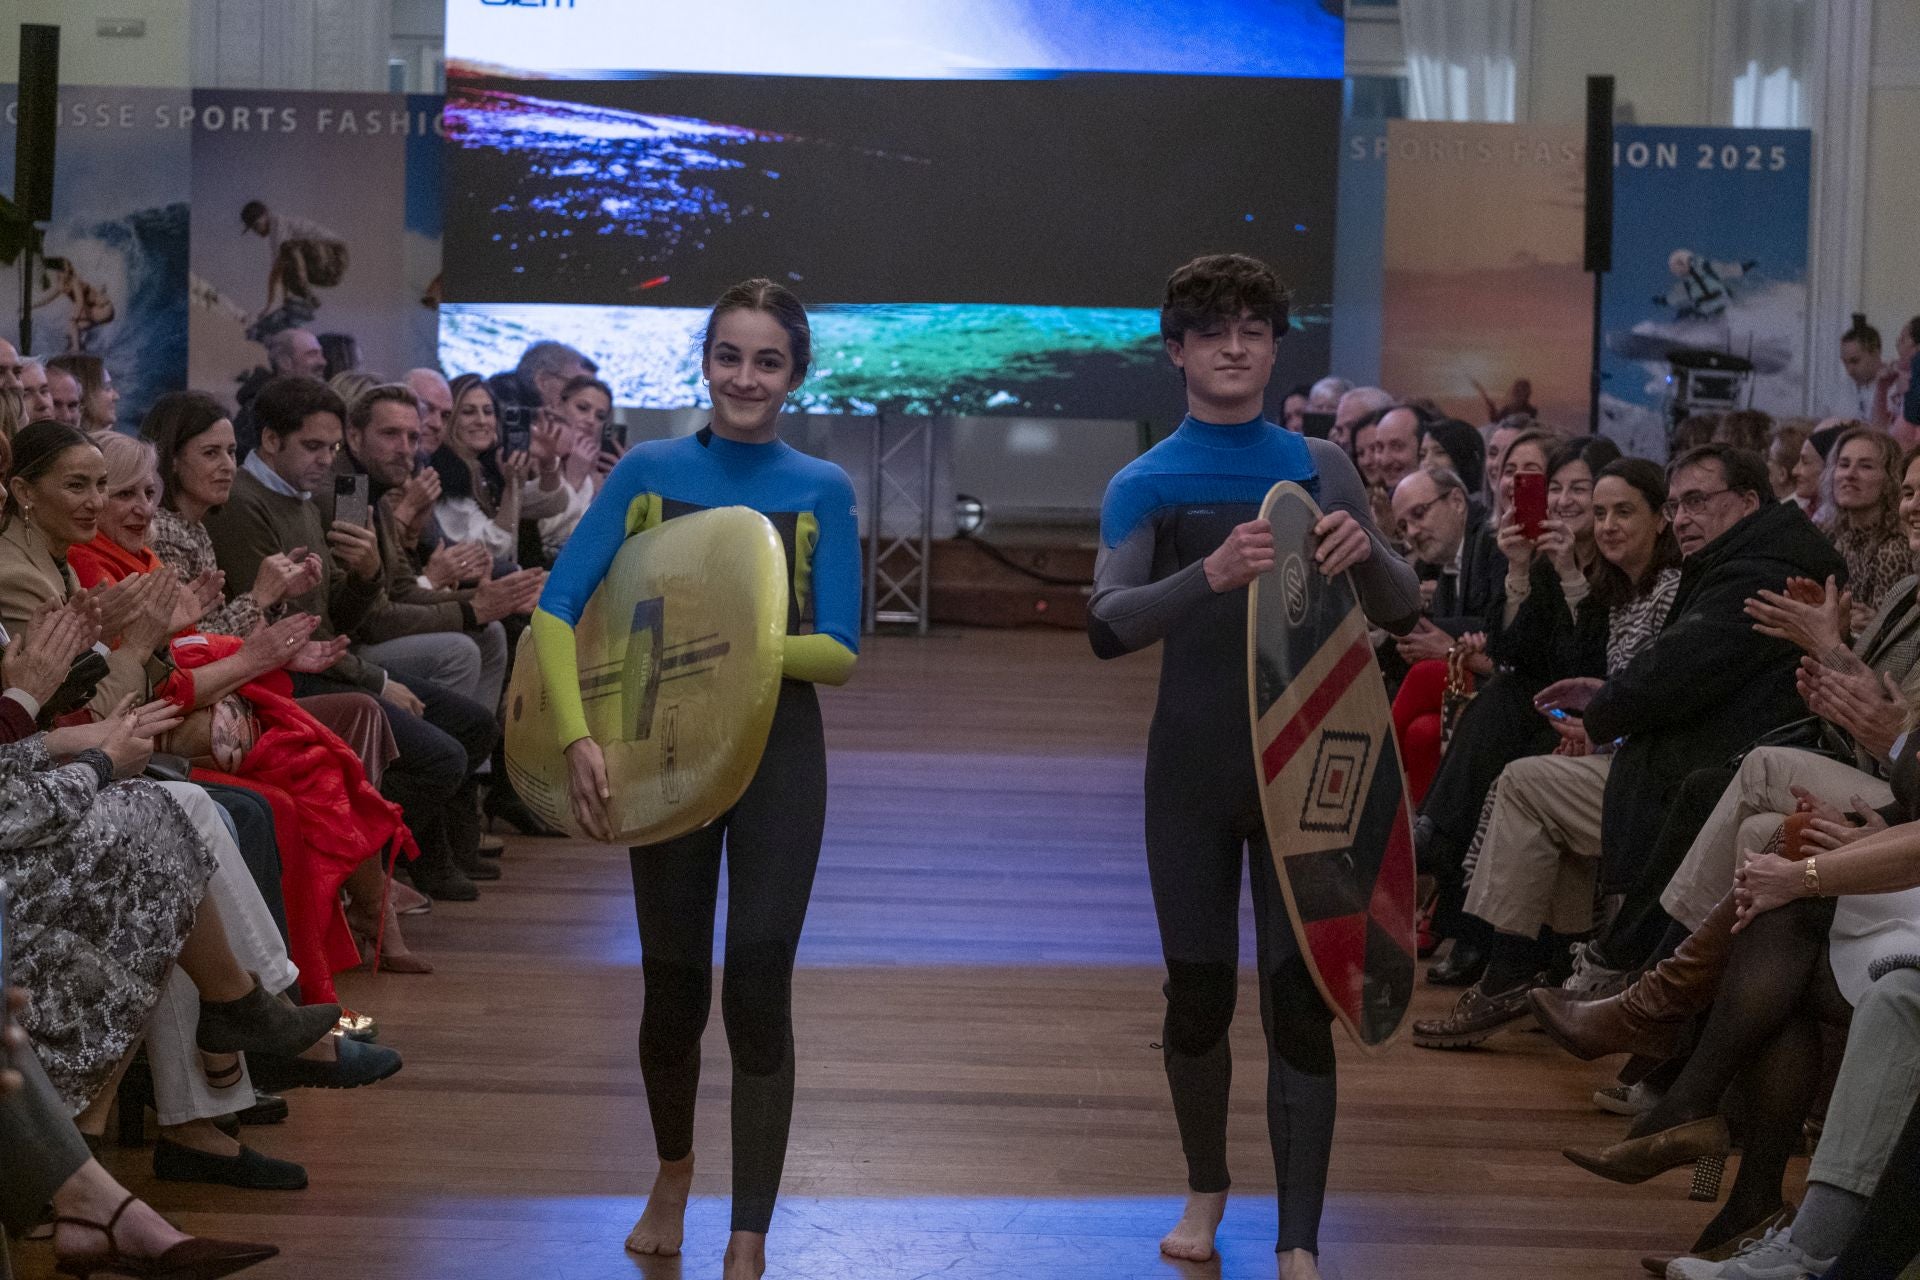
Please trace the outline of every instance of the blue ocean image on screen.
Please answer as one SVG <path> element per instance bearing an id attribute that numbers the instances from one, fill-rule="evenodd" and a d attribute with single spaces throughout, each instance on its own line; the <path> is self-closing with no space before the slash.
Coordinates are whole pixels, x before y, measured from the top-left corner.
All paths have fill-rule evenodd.
<path id="1" fill-rule="evenodd" d="M 949 304 L 919 305 L 820 305 L 809 308 L 814 340 L 814 366 L 791 400 L 797 410 L 846 414 L 1057 414 L 1069 403 L 1086 404 L 1089 378 L 1112 391 L 1111 416 L 1132 417 L 1165 408 L 1160 402 L 1178 391 L 1160 342 L 1157 310 Z M 688 408 L 709 403 L 700 379 L 699 332 L 707 317 L 705 308 L 446 304 L 441 311 L 441 364 L 450 372 L 491 372 L 513 367 L 525 347 L 539 339 L 562 340 L 596 358 L 620 405 L 659 409 Z"/>
<path id="2" fill-rule="evenodd" d="M 807 0 L 739 0 L 718 28 L 710 10 L 665 0 L 549 0 L 541 6 L 453 0 L 448 9 L 446 56 L 455 64 L 602 79 L 657 72 L 844 76 L 913 79 L 976 78 L 1106 72 L 1338 79 L 1344 74 L 1344 24 L 1337 5 L 1325 0 Z"/>

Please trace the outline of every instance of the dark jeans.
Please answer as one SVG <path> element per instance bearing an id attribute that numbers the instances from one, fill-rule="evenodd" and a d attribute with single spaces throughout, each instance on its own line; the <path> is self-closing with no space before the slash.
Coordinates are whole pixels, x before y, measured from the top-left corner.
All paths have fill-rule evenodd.
<path id="1" fill-rule="evenodd" d="M 480 834 L 473 773 L 488 757 L 499 731 L 495 715 L 475 701 L 431 682 L 415 681 L 406 685 L 424 704 L 425 716 L 415 716 L 383 698 L 377 700 L 393 732 L 400 754 L 386 767 L 380 792 L 399 806 L 425 857 L 472 853 Z M 294 674 L 295 697 L 344 692 L 365 693 L 365 689 L 327 676 Z"/>

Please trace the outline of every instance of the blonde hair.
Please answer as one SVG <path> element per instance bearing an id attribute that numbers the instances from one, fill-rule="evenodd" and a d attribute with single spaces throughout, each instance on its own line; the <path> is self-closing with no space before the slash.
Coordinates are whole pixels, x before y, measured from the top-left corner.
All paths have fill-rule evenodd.
<path id="1" fill-rule="evenodd" d="M 151 473 L 159 484 L 157 453 L 150 442 L 113 431 L 95 433 L 91 438 L 100 451 L 106 464 L 106 486 L 110 493 L 127 486 Z"/>

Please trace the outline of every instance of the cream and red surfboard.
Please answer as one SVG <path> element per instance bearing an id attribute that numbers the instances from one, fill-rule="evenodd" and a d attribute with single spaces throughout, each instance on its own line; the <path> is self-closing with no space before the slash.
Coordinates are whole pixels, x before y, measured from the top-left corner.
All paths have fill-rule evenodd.
<path id="1" fill-rule="evenodd" d="M 1415 869 L 1408 801 L 1386 692 L 1354 590 L 1346 575 L 1328 581 L 1314 566 L 1314 527 L 1323 514 L 1303 488 L 1283 481 L 1268 492 L 1260 516 L 1272 524 L 1277 554 L 1275 567 L 1251 585 L 1248 610 L 1249 691 L 1254 753 L 1266 832 L 1294 931 L 1321 994 L 1358 1043 L 1369 1049 L 1383 1047 L 1398 1031 L 1411 1000 L 1415 971 Z"/>

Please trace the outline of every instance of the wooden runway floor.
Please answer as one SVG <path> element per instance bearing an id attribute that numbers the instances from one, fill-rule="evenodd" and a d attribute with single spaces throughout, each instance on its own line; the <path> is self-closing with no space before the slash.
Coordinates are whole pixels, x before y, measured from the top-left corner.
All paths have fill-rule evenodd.
<path id="1" fill-rule="evenodd" d="M 825 693 L 833 790 L 826 844 L 797 976 L 798 1097 L 784 1192 L 771 1237 L 772 1276 L 819 1280 L 1272 1277 L 1275 1208 L 1264 1128 L 1264 1062 L 1252 979 L 1242 974 L 1231 1157 L 1237 1181 L 1216 1264 L 1184 1267 L 1159 1258 L 1154 1244 L 1176 1214 L 1184 1173 L 1157 1049 L 1161 980 L 1140 835 L 1140 775 L 1157 655 L 1098 665 L 1074 634 L 969 632 L 871 642 L 852 687 Z M 684 1258 L 644 1265 L 621 1250 L 655 1165 L 634 1046 L 642 995 L 625 852 L 564 842 L 515 841 L 482 902 L 407 921 L 409 938 L 440 967 L 432 977 L 345 976 L 343 999 L 375 1014 L 408 1065 L 393 1081 L 351 1094 L 296 1093 L 288 1126 L 246 1131 L 256 1147 L 307 1164 L 314 1185 L 302 1193 L 255 1193 L 155 1183 L 143 1151 L 110 1154 L 115 1173 L 190 1230 L 279 1242 L 286 1255 L 252 1273 L 266 1280 L 613 1280 L 717 1277 L 726 1231 L 728 1057 L 717 1014 L 708 1030 L 696 1149 L 701 1159 Z M 1642 1252 L 1684 1247 L 1714 1210 L 1686 1201 L 1684 1171 L 1630 1189 L 1579 1172 L 1558 1150 L 1618 1138 L 1625 1125 L 1588 1101 L 1616 1064 L 1576 1064 L 1537 1034 L 1514 1033 L 1468 1054 L 1421 1051 L 1405 1042 L 1366 1058 L 1340 1035 L 1340 1117 L 1323 1238 L 1323 1271 L 1336 1280 L 1629 1280 Z M 16 1249 L 27 1278 L 49 1273 L 45 1246 Z M 1450 995 L 1422 986 L 1415 1012 L 1442 1011 Z"/>

